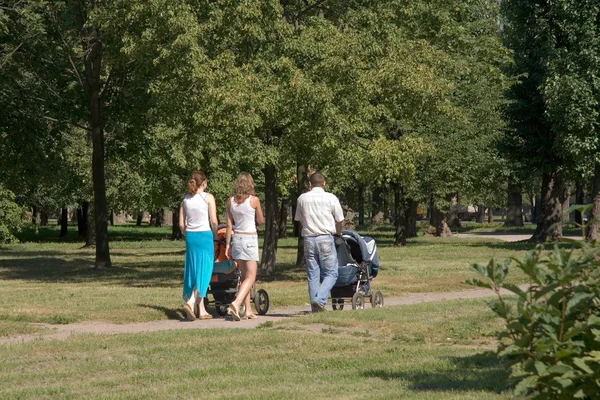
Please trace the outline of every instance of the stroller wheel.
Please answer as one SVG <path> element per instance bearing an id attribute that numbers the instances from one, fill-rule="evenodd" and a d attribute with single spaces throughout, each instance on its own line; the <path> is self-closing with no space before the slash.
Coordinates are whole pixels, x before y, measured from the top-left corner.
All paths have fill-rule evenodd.
<path id="1" fill-rule="evenodd" d="M 336 299 L 332 300 L 332 309 L 335 310 L 343 310 L 344 306 L 344 300 L 342 299 Z"/>
<path id="2" fill-rule="evenodd" d="M 357 292 L 353 295 L 352 300 L 352 308 L 353 310 L 360 309 L 364 309 L 364 297 L 362 293 L 361 292 Z"/>
<path id="3" fill-rule="evenodd" d="M 371 304 L 373 308 L 382 307 L 384 306 L 384 299 L 383 295 L 380 291 L 376 291 L 372 293 L 371 298 Z"/>
<path id="4" fill-rule="evenodd" d="M 216 310 L 219 315 L 223 317 L 227 315 L 227 308 L 224 306 L 217 306 L 219 305 L 215 306 Z"/>
<path id="5" fill-rule="evenodd" d="M 256 310 L 259 315 L 265 315 L 267 312 L 269 308 L 269 297 L 267 293 L 264 289 L 259 289 L 254 297 L 254 302 Z"/>

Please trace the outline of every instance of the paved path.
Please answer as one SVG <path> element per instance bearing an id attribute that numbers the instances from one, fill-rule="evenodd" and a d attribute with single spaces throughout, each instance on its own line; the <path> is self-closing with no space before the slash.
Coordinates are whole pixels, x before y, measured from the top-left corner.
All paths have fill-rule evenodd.
<path id="1" fill-rule="evenodd" d="M 64 340 L 73 335 L 84 334 L 123 334 L 151 332 L 184 329 L 212 329 L 216 328 L 245 329 L 255 328 L 260 324 L 270 321 L 275 322 L 283 319 L 298 317 L 309 314 L 309 305 L 298 307 L 289 307 L 276 309 L 254 320 L 246 320 L 235 322 L 229 319 L 219 318 L 208 320 L 190 322 L 183 320 L 166 320 L 127 324 L 115 324 L 96 321 L 92 321 L 63 325 L 33 324 L 49 330 L 37 334 L 23 335 L 12 337 L 0 338 L 0 344 L 15 344 L 29 342 L 37 340 Z M 384 298 L 385 306 L 398 306 L 440 301 L 464 299 L 474 299 L 494 296 L 493 291 L 486 289 L 475 289 L 462 291 L 448 292 L 414 293 L 402 297 Z M 350 304 L 346 304 L 344 311 L 352 309 Z M 365 307 L 371 307 L 367 303 Z"/>
<path id="2" fill-rule="evenodd" d="M 460 233 L 455 235 L 455 237 L 464 238 L 487 238 L 496 239 L 509 242 L 513 242 L 526 241 L 531 238 L 532 234 L 523 234 L 491 232 L 473 232 L 469 233 Z M 583 240 L 581 236 L 564 236 L 564 238 L 579 240 Z"/>

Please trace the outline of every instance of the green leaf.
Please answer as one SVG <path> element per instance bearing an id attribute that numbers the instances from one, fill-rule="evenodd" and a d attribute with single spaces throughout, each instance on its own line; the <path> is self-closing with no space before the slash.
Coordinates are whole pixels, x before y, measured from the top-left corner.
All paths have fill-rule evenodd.
<path id="1" fill-rule="evenodd" d="M 535 388 L 537 384 L 538 378 L 537 376 L 529 376 L 522 380 L 515 386 L 514 393 L 515 396 L 521 396 L 526 394 L 531 390 Z"/>

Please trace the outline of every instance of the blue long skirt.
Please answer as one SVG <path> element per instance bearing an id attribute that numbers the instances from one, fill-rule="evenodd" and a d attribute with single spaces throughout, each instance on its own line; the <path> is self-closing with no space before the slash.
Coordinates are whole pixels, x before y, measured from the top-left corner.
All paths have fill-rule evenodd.
<path id="1" fill-rule="evenodd" d="M 183 284 L 183 299 L 186 303 L 192 295 L 194 287 L 196 288 L 200 297 L 206 297 L 206 293 L 210 282 L 214 261 L 214 250 L 213 235 L 211 231 L 204 231 L 200 232 L 186 232 L 185 236 L 186 248 Z"/>

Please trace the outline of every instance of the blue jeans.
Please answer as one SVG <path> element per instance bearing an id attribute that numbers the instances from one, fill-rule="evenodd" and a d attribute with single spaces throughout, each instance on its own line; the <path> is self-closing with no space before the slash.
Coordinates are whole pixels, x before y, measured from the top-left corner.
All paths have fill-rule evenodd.
<path id="1" fill-rule="evenodd" d="M 316 302 L 324 306 L 327 302 L 329 293 L 336 282 L 338 275 L 338 266 L 337 255 L 334 240 L 331 235 L 321 235 L 323 236 L 304 237 L 304 248 L 308 282 L 308 288 L 311 304 Z"/>

